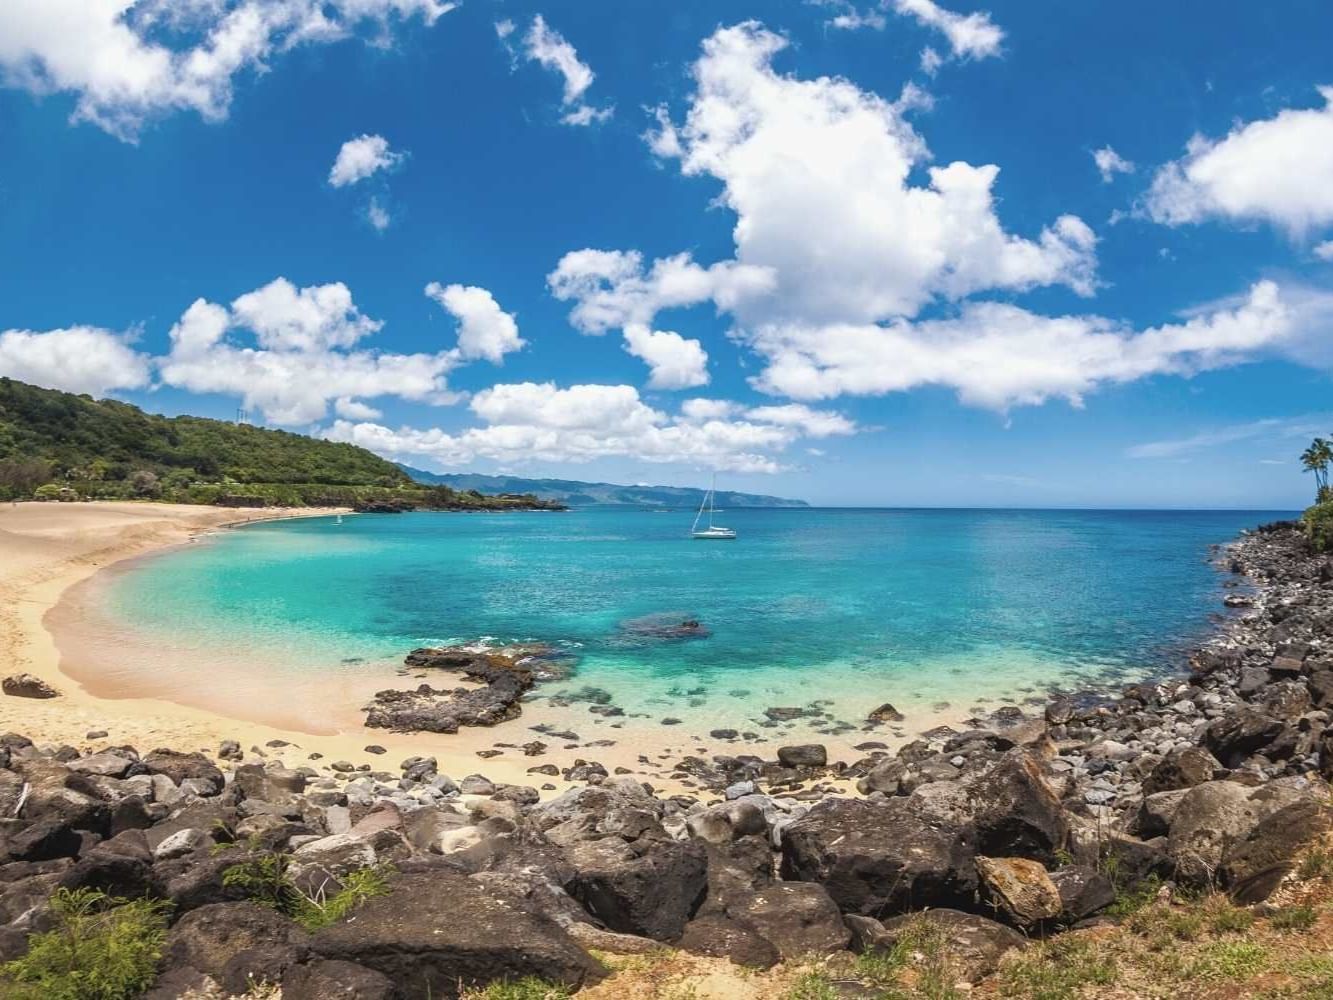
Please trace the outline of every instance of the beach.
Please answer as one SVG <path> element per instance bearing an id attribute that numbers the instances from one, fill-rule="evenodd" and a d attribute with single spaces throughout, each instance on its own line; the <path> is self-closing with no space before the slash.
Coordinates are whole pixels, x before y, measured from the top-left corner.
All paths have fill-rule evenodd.
<path id="1" fill-rule="evenodd" d="M 0 731 L 17 731 L 43 742 L 93 748 L 126 744 L 194 749 L 213 756 L 223 740 L 236 740 L 251 759 L 263 758 L 292 766 L 339 761 L 381 769 L 413 755 L 435 756 L 442 772 L 462 776 L 480 771 L 496 780 L 567 787 L 561 776 L 528 774 L 533 765 L 555 764 L 563 770 L 582 760 L 595 760 L 610 770 L 640 775 L 662 790 L 688 790 L 693 782 L 674 767 L 684 756 L 747 752 L 769 755 L 782 743 L 819 741 L 827 746 L 831 760 L 856 760 L 855 744 L 872 739 L 894 747 L 921 730 L 962 719 L 960 710 L 914 713 L 908 727 L 830 736 L 811 732 L 798 723 L 763 732 L 759 742 L 722 743 L 692 725 L 665 728 L 654 722 L 621 729 L 593 727 L 585 705 L 549 706 L 541 696 L 526 704 L 521 717 L 494 727 L 468 727 L 455 734 L 401 734 L 361 726 L 361 707 L 379 687 L 415 688 L 420 672 L 407 675 L 390 664 L 352 680 L 332 678 L 301 682 L 256 671 L 238 672 L 233 686 L 223 671 L 202 669 L 181 672 L 212 681 L 173 688 L 155 683 L 153 657 L 173 654 L 136 645 L 130 657 L 117 650 L 120 662 L 141 663 L 136 669 L 99 670 L 99 662 L 117 659 L 81 621 L 92 602 L 86 591 L 121 566 L 154 556 L 202 540 L 208 533 L 265 520 L 334 516 L 328 509 L 233 509 L 141 502 L 29 503 L 0 507 L 0 655 L 6 674 L 31 673 L 61 692 L 54 700 L 0 697 Z M 532 727 L 545 723 L 555 734 L 579 728 L 581 740 L 572 741 L 532 732 Z M 537 739 L 549 745 L 540 757 L 524 756 L 520 746 Z"/>

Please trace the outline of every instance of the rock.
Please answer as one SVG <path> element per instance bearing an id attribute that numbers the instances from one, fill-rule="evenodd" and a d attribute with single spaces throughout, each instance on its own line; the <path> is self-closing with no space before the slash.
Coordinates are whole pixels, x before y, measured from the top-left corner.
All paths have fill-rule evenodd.
<path id="1" fill-rule="evenodd" d="M 718 729 L 710 730 L 709 734 L 710 738 L 722 740 L 736 740 L 739 736 L 738 730 L 724 728 Z"/>
<path id="2" fill-rule="evenodd" d="M 691 836 L 716 844 L 727 843 L 745 836 L 767 833 L 768 826 L 762 811 L 753 802 L 738 800 L 724 803 L 687 817 L 686 827 Z"/>
<path id="3" fill-rule="evenodd" d="M 239 762 L 243 760 L 244 756 L 239 742 L 232 740 L 224 740 L 220 745 L 218 753 L 219 759 L 235 762 Z"/>
<path id="4" fill-rule="evenodd" d="M 1188 746 L 1170 751 L 1157 763 L 1143 782 L 1142 789 L 1145 797 L 1159 792 L 1186 789 L 1214 779 L 1221 766 L 1220 762 L 1208 751 L 1200 747 Z"/>
<path id="5" fill-rule="evenodd" d="M 966 827 L 952 828 L 922 813 L 910 799 L 896 798 L 884 802 L 844 799 L 825 799 L 783 831 L 782 866 L 783 878 L 821 883 L 843 913 L 890 914 L 925 907 L 964 907 L 970 905 L 978 883 L 973 857 L 974 833 Z"/>
<path id="6" fill-rule="evenodd" d="M 3 845 L 10 858 L 17 861 L 43 861 L 61 858 L 72 858 L 78 854 L 82 846 L 82 838 L 77 830 L 67 822 L 55 817 L 39 820 L 15 832 L 9 833 L 4 838 Z"/>
<path id="7" fill-rule="evenodd" d="M 706 851 L 696 842 L 661 841 L 647 838 L 628 842 L 612 837 L 578 842 L 565 849 L 565 858 L 575 872 L 564 888 L 610 930 L 666 941 L 678 938 L 704 898 L 707 885 Z"/>
<path id="8" fill-rule="evenodd" d="M 180 753 L 172 750 L 161 749 L 150 752 L 140 760 L 145 773 L 165 775 L 178 785 L 192 779 L 201 782 L 212 791 L 201 793 L 214 795 L 222 793 L 225 783 L 223 773 L 202 753 Z"/>
<path id="9" fill-rule="evenodd" d="M 186 828 L 168 836 L 155 846 L 152 852 L 154 860 L 159 861 L 169 860 L 191 854 L 213 844 L 213 838 L 203 831 L 192 828 Z"/>
<path id="10" fill-rule="evenodd" d="M 868 721 L 876 723 L 895 723 L 905 721 L 905 716 L 900 712 L 890 703 L 884 703 L 869 713 L 868 717 Z"/>
<path id="11" fill-rule="evenodd" d="M 1060 900 L 1059 918 L 1062 923 L 1071 924 L 1086 919 L 1113 903 L 1116 895 L 1114 886 L 1109 878 L 1100 872 L 1088 866 L 1071 865 L 1049 873 L 1050 879 L 1057 889 Z"/>
<path id="12" fill-rule="evenodd" d="M 1203 744 L 1225 767 L 1237 768 L 1247 758 L 1267 745 L 1278 736 L 1282 729 L 1282 722 L 1256 709 L 1246 707 L 1236 709 L 1216 720 L 1208 726 L 1203 735 Z"/>
<path id="13" fill-rule="evenodd" d="M 1210 781 L 1191 788 L 1176 807 L 1168 839 L 1168 854 L 1181 878 L 1195 883 L 1208 882 L 1221 863 L 1224 854 L 1231 844 L 1246 837 L 1260 819 L 1259 808 L 1250 800 L 1253 789 L 1233 781 Z"/>
<path id="14" fill-rule="evenodd" d="M 58 698 L 59 692 L 44 681 L 28 672 L 8 676 L 0 680 L 0 688 L 4 694 L 15 697 L 42 699 Z"/>
<path id="15" fill-rule="evenodd" d="M 1023 858 L 994 858 L 979 855 L 976 862 L 983 889 L 994 906 L 1012 922 L 1021 927 L 1033 927 L 1057 917 L 1061 913 L 1062 901 L 1058 889 L 1043 866 L 1038 862 Z"/>
<path id="16" fill-rule="evenodd" d="M 441 647 L 415 650 L 404 660 L 408 666 L 457 671 L 483 686 L 475 688 L 436 689 L 425 683 L 410 691 L 388 690 L 377 692 L 367 711 L 365 726 L 405 732 L 422 731 L 454 734 L 462 726 L 492 726 L 521 715 L 519 699 L 536 684 L 530 647 L 515 647 L 508 651 L 496 650 L 480 652 L 459 647 Z"/>
<path id="17" fill-rule="evenodd" d="M 675 946 L 681 950 L 691 954 L 725 958 L 737 965 L 765 970 L 777 964 L 781 957 L 774 945 L 752 928 L 722 913 L 709 913 L 697 917 L 688 924 Z"/>
<path id="18" fill-rule="evenodd" d="M 750 896 L 727 903 L 727 914 L 758 933 L 775 947 L 782 958 L 790 960 L 812 955 L 832 954 L 845 949 L 851 936 L 835 903 L 820 885 L 800 882 L 776 882 L 755 891 Z"/>
<path id="19" fill-rule="evenodd" d="M 994 767 L 979 775 L 969 783 L 967 791 L 976 831 L 976 851 L 993 856 L 1015 856 L 1050 861 L 1057 850 L 1063 847 L 1068 833 L 1068 825 L 1058 797 L 1042 774 L 1034 758 L 1021 748 L 1007 752 Z"/>
<path id="20" fill-rule="evenodd" d="M 969 983 L 976 983 L 997 971 L 1002 957 L 1011 950 L 1025 948 L 1028 942 L 1022 935 L 998 922 L 973 914 L 951 909 L 941 908 L 892 918 L 882 922 L 865 916 L 849 915 L 846 920 L 853 933 L 853 949 L 859 952 L 888 953 L 893 951 L 901 938 L 923 924 L 935 929 L 943 935 L 943 949 L 955 966 L 961 979 Z"/>
<path id="21" fill-rule="evenodd" d="M 869 794 L 873 792 L 879 792 L 890 796 L 898 794 L 908 770 L 907 764 L 899 758 L 885 757 L 875 764 L 857 783 L 857 789 L 862 794 Z"/>
<path id="22" fill-rule="evenodd" d="M 823 767 L 827 765 L 827 751 L 824 745 L 818 744 L 806 744 L 780 747 L 777 752 L 778 760 L 783 766 L 792 768 L 807 767 Z"/>
<path id="23" fill-rule="evenodd" d="M 459 998 L 460 992 L 498 981 L 514 982 L 530 976 L 574 989 L 601 979 L 605 971 L 552 919 L 527 911 L 514 898 L 505 898 L 467 877 L 442 868 L 404 874 L 394 880 L 388 895 L 367 900 L 350 919 L 321 930 L 314 936 L 313 949 L 324 958 L 350 962 L 378 971 L 392 982 L 396 997 Z"/>
<path id="24" fill-rule="evenodd" d="M 767 718 L 776 722 L 791 721 L 802 718 L 809 714 L 806 709 L 798 707 L 771 707 L 766 709 L 764 713 Z"/>
<path id="25" fill-rule="evenodd" d="M 1075 716 L 1075 705 L 1069 698 L 1057 698 L 1047 704 L 1044 710 L 1044 718 L 1049 725 L 1067 725 Z"/>
<path id="26" fill-rule="evenodd" d="M 1304 849 L 1324 836 L 1333 826 L 1333 810 L 1316 798 L 1309 797 L 1287 805 L 1261 820 L 1243 839 L 1233 843 L 1226 849 L 1221 866 L 1222 881 L 1239 902 L 1249 904 L 1264 901 L 1276 889 L 1286 874 L 1292 870 L 1296 858 Z"/>
<path id="27" fill-rule="evenodd" d="M 325 961 L 289 967 L 281 982 L 282 1000 L 394 1000 L 394 989 L 392 981 L 381 973 L 363 966 L 339 960 Z"/>
<path id="28" fill-rule="evenodd" d="M 348 874 L 353 871 L 373 866 L 378 860 L 375 850 L 367 840 L 351 832 L 331 835 L 302 845 L 293 852 L 291 861 L 294 875 L 305 869 L 318 869 L 337 876 Z"/>
<path id="29" fill-rule="evenodd" d="M 1183 788 L 1169 791 L 1158 792 L 1145 796 L 1135 818 L 1133 832 L 1142 837 L 1154 837 L 1167 834 L 1180 802 L 1190 789 Z"/>
<path id="30" fill-rule="evenodd" d="M 117 753 L 105 752 L 86 756 L 70 762 L 70 770 L 80 773 L 112 778 L 123 778 L 134 763 L 132 759 Z"/>
<path id="31" fill-rule="evenodd" d="M 291 921 L 274 910 L 249 902 L 229 902 L 203 906 L 182 915 L 169 932 L 165 949 L 167 966 L 191 968 L 220 981 L 231 979 L 245 992 L 245 972 L 253 973 L 255 981 L 279 982 L 285 968 L 307 957 L 309 953 L 309 937 Z"/>

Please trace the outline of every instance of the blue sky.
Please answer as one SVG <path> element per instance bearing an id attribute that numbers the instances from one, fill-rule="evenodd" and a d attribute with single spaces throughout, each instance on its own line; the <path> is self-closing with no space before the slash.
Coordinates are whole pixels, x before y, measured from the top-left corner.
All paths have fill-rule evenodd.
<path id="1" fill-rule="evenodd" d="M 515 3 L 508 0 L 201 0 L 93 5 L 77 0 L 15 0 L 0 12 L 0 375 L 129 400 L 152 410 L 252 420 L 357 442 L 417 467 L 636 482 L 700 483 L 715 469 L 726 486 L 849 504 L 1303 507 L 1313 486 L 1294 458 L 1315 433 L 1333 433 L 1333 92 L 1333 8 L 1323 4 L 830 2 Z"/>

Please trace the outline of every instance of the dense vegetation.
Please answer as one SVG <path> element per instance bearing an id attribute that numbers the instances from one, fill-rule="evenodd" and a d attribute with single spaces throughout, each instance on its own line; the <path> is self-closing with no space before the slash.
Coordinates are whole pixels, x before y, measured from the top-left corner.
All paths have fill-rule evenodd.
<path id="1" fill-rule="evenodd" d="M 41 388 L 0 377 L 0 500 L 144 499 L 237 506 L 362 506 L 370 504 L 437 509 L 490 509 L 531 506 L 531 498 L 497 498 L 416 483 L 396 465 L 354 445 L 320 440 L 299 434 L 191 416 L 167 417 L 148 413 L 130 404 Z"/>
<path id="2" fill-rule="evenodd" d="M 1300 457 L 1304 469 L 1314 474 L 1316 485 L 1316 503 L 1305 512 L 1303 519 L 1310 538 L 1317 551 L 1333 551 L 1333 490 L 1330 486 L 1329 471 L 1333 463 L 1333 444 L 1322 438 L 1316 438 Z"/>

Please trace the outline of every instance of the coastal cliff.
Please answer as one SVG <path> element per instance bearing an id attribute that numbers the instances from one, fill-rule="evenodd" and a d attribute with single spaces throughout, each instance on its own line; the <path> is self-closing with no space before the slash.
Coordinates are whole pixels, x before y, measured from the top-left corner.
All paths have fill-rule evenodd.
<path id="1" fill-rule="evenodd" d="M 700 790 L 667 797 L 592 760 L 530 768 L 538 787 L 441 774 L 434 758 L 414 757 L 389 767 L 293 756 L 294 747 L 221 745 L 213 754 L 109 745 L 105 733 L 88 733 L 87 747 L 38 747 L 14 733 L 0 737 L 0 847 L 0 956 L 9 996 L 281 996 L 286 999 L 458 997 L 660 996 L 704 984 L 694 995 L 823 1000 L 830 997 L 1085 997 L 1241 995 L 1312 996 L 1333 984 L 1322 955 L 1333 897 L 1329 776 L 1333 776 L 1333 558 L 1316 552 L 1298 524 L 1278 524 L 1251 532 L 1219 552 L 1230 611 L 1178 674 L 1113 692 L 1070 692 L 1033 715 L 1011 706 L 957 729 L 940 727 L 895 750 L 869 739 L 860 760 L 830 764 L 819 744 L 782 747 L 773 761 L 746 754 L 683 757 L 678 766 Z M 73 959 L 57 943 L 112 928 L 148 943 L 120 966 L 122 993 L 55 994 Z M 419 650 L 412 661 L 494 681 L 497 665 L 466 662 Z M 11 697 L 55 695 L 15 680 Z M 727 968 L 755 969 L 710 992 Z M 858 796 L 834 788 L 832 777 L 855 778 Z"/>

